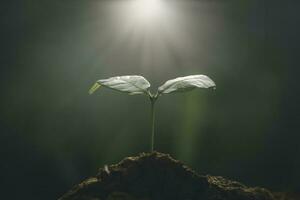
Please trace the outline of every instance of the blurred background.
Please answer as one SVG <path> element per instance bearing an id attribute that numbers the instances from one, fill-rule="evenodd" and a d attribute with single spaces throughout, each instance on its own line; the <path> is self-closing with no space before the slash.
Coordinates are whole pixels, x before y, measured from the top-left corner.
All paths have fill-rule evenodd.
<path id="1" fill-rule="evenodd" d="M 187 93 L 162 96 L 157 103 L 157 120 L 155 146 L 156 151 L 168 153 L 184 162 L 201 174 L 219 175 L 242 182 L 251 186 L 261 186 L 277 191 L 299 191 L 300 166 L 299 89 L 297 69 L 299 65 L 299 3 L 295 1 L 263 0 L 151 0 L 88 0 L 28 0 L 1 2 L 1 52 L 0 87 L 1 91 L 0 106 L 0 179 L 1 197 L 5 199 L 56 199 L 82 180 L 97 173 L 98 168 L 115 163 L 126 157 L 149 151 L 150 145 L 150 104 L 146 96 L 130 96 L 103 88 L 92 95 L 88 95 L 88 90 L 96 80 L 118 75 L 143 75 L 151 82 L 153 91 L 168 79 L 193 74 L 207 74 L 217 83 L 217 90 L 197 90 Z"/>

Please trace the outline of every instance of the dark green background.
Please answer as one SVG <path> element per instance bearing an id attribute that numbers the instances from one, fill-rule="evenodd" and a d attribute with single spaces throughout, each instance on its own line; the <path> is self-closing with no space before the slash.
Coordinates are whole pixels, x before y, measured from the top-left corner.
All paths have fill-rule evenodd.
<path id="1" fill-rule="evenodd" d="M 185 162 L 201 174 L 221 175 L 254 186 L 262 186 L 278 191 L 298 191 L 300 174 L 299 95 L 298 73 L 299 61 L 299 3 L 295 1 L 228 0 L 200 1 L 180 0 L 166 2 L 178 17 L 178 21 L 173 21 L 172 28 L 162 27 L 125 35 L 123 18 L 110 11 L 102 1 L 83 0 L 67 1 L 26 0 L 1 2 L 1 8 L 0 135 L 0 177 L 1 199 L 56 199 L 72 186 L 87 177 L 96 174 L 98 168 L 106 164 L 116 163 L 125 156 L 135 155 L 150 149 L 149 101 L 143 96 L 129 96 L 104 89 L 91 96 L 86 93 L 95 80 L 117 75 L 138 74 L 143 75 L 152 83 L 154 89 L 168 79 L 191 74 L 208 74 L 217 84 L 217 91 L 196 90 L 189 93 L 164 96 L 157 103 L 157 131 L 155 148 Z M 158 42 L 154 36 L 163 36 Z"/>

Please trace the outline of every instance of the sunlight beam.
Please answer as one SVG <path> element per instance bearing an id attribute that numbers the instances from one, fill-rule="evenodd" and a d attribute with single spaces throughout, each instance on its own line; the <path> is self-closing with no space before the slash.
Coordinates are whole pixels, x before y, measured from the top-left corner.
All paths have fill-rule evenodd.
<path id="1" fill-rule="evenodd" d="M 133 3 L 133 14 L 134 14 L 136 19 L 140 21 L 142 23 L 147 23 L 155 21 L 161 16 L 162 12 L 162 4 L 161 0 L 134 0 Z"/>

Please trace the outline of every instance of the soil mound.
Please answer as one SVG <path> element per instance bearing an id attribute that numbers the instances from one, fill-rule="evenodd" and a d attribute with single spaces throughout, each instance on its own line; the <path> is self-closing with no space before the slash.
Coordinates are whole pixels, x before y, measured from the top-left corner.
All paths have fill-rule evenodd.
<path id="1" fill-rule="evenodd" d="M 263 188 L 255 187 L 248 187 L 238 182 L 229 180 L 222 177 L 212 176 L 205 176 L 199 175 L 193 171 L 188 167 L 179 161 L 175 160 L 168 155 L 156 152 L 151 153 L 143 153 L 136 157 L 127 157 L 119 163 L 115 165 L 107 166 L 99 170 L 97 175 L 88 179 L 77 185 L 58 200 L 285 200 L 284 196 L 278 194 L 274 195 L 269 191 Z"/>

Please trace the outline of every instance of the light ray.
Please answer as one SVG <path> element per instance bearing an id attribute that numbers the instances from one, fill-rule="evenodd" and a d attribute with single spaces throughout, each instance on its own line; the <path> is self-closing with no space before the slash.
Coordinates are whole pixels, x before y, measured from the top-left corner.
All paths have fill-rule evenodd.
<path id="1" fill-rule="evenodd" d="M 134 14 L 136 19 L 140 20 L 141 23 L 150 23 L 155 21 L 162 15 L 163 7 L 161 0 L 135 0 L 131 3 L 133 3 L 133 9 L 134 9 L 132 13 Z"/>

